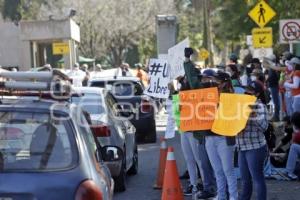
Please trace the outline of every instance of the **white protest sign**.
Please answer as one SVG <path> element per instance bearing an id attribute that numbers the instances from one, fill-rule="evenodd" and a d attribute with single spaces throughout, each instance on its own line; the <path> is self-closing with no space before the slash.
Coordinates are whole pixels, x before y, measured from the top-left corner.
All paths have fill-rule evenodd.
<path id="1" fill-rule="evenodd" d="M 149 86 L 145 89 L 144 94 L 154 97 L 159 98 L 168 98 L 170 92 L 168 88 L 168 83 L 170 82 L 169 73 L 169 68 L 167 62 L 167 60 L 159 59 L 151 59 L 150 58 L 148 70 L 149 68 L 148 74 L 150 78 Z"/>
<path id="2" fill-rule="evenodd" d="M 167 60 L 168 58 L 168 54 L 159 54 L 158 57 L 158 59 L 162 59 Z"/>
<path id="3" fill-rule="evenodd" d="M 168 63 L 170 66 L 170 75 L 171 79 L 175 79 L 176 78 L 179 76 L 183 76 L 185 73 L 183 64 L 185 59 L 184 54 L 184 49 L 187 47 L 189 47 L 189 40 L 187 37 L 186 39 L 176 45 L 168 50 Z"/>

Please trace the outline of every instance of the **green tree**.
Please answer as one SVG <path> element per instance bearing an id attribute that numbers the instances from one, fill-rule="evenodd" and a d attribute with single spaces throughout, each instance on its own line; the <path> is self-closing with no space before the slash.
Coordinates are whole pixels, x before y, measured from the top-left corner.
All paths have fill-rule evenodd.
<path id="1" fill-rule="evenodd" d="M 39 11 L 39 9 L 43 4 L 47 4 L 47 0 L 0 0 L 0 7 L 2 15 L 2 17 L 6 20 L 10 20 L 16 23 L 17 23 L 21 20 L 29 20 L 36 19 L 38 15 Z"/>
<path id="2" fill-rule="evenodd" d="M 258 27 L 255 22 L 253 22 L 248 15 L 248 12 L 259 2 L 256 0 L 245 0 L 247 1 L 233 0 L 228 1 L 220 0 L 213 0 L 214 9 L 212 18 L 213 24 L 213 28 L 215 36 L 215 42 L 220 50 L 224 48 L 225 44 L 231 44 L 231 50 L 235 50 L 237 46 L 242 46 L 245 42 L 245 36 L 251 34 L 252 28 Z M 273 37 L 275 46 L 278 46 L 275 41 L 278 41 L 279 35 L 279 20 L 284 19 L 299 18 L 300 14 L 300 4 L 293 0 L 278 1 L 274 0 L 268 0 L 267 3 L 275 10 L 277 14 L 265 27 L 273 27 Z"/>

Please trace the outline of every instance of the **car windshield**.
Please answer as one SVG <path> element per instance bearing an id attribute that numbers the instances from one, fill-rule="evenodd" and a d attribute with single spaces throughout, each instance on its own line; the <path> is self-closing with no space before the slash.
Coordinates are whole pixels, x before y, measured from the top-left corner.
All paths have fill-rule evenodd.
<path id="1" fill-rule="evenodd" d="M 68 127 L 68 121 L 64 120 L 60 120 L 59 116 L 55 115 L 55 119 L 54 121 L 51 116 L 54 116 L 46 113 L 20 112 L 14 111 L 16 112 L 0 112 L 0 171 L 32 171 L 55 170 L 63 170 L 74 166 L 77 161 L 77 153 L 74 136 Z"/>
<path id="2" fill-rule="evenodd" d="M 105 112 L 105 108 L 103 104 L 101 96 L 97 94 L 86 93 L 82 96 L 78 97 L 72 97 L 72 102 L 76 104 L 77 105 L 81 106 L 82 109 L 86 111 L 90 114 L 104 114 Z"/>
<path id="3" fill-rule="evenodd" d="M 115 96 L 127 96 L 142 95 L 143 91 L 141 84 L 137 82 L 131 81 L 93 81 L 91 84 L 92 87 L 96 87 L 105 88 L 109 89 Z"/>

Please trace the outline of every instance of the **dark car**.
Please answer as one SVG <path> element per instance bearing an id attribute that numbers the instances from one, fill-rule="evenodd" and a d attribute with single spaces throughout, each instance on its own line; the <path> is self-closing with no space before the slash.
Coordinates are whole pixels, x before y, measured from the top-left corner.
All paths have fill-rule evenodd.
<path id="1" fill-rule="evenodd" d="M 71 98 L 72 102 L 82 107 L 82 109 L 89 113 L 91 120 L 91 126 L 101 146 L 116 146 L 120 148 L 124 156 L 123 160 L 112 162 L 105 162 L 109 168 L 111 173 L 114 178 L 116 191 L 124 191 L 126 188 L 126 173 L 133 175 L 138 174 L 138 151 L 135 133 L 136 129 L 127 118 L 122 116 L 121 109 L 118 109 L 116 101 L 111 93 L 102 88 L 88 87 L 76 87 L 78 88 L 73 88 L 74 92 L 80 95 Z"/>
<path id="2" fill-rule="evenodd" d="M 138 78 L 134 77 L 103 77 L 92 79 L 89 84 L 92 87 L 96 87 L 105 88 L 111 91 L 111 92 L 117 100 L 118 104 L 122 107 L 122 109 L 128 113 L 128 117 L 136 129 L 137 139 L 138 141 L 154 143 L 156 142 L 156 132 L 155 113 L 157 106 L 157 102 L 147 96 L 143 94 L 144 88 L 142 84 Z"/>

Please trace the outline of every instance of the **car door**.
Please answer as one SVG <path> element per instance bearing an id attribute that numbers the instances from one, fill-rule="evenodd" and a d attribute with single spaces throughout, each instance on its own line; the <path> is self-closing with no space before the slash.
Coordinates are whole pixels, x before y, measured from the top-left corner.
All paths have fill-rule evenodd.
<path id="1" fill-rule="evenodd" d="M 109 105 L 108 104 L 109 109 L 111 109 L 115 124 L 115 125 L 119 127 L 118 130 L 123 131 L 120 134 L 124 135 L 124 139 L 126 155 L 126 169 L 129 169 L 132 164 L 133 155 L 135 142 L 135 138 L 134 133 L 135 133 L 134 128 L 130 122 L 126 119 L 120 114 L 121 109 L 119 105 L 116 100 L 111 93 L 107 92 L 106 99 Z"/>
<path id="2" fill-rule="evenodd" d="M 82 138 L 84 139 L 84 143 L 86 144 L 88 151 L 89 156 L 90 156 L 93 163 L 90 164 L 94 165 L 94 168 L 97 174 L 94 174 L 98 177 L 92 177 L 96 179 L 95 181 L 98 182 L 102 190 L 102 192 L 107 191 L 111 191 L 112 184 L 111 181 L 111 176 L 109 170 L 103 162 L 101 154 L 99 150 L 100 146 L 95 140 L 95 138 L 92 132 L 86 119 L 86 115 L 84 115 L 78 108 L 78 112 L 81 112 L 80 118 L 79 125 L 77 124 L 79 130 L 80 130 Z M 107 194 L 102 194 L 105 195 L 110 196 L 109 200 L 110 198 L 111 200 L 111 194 L 109 193 Z"/>

